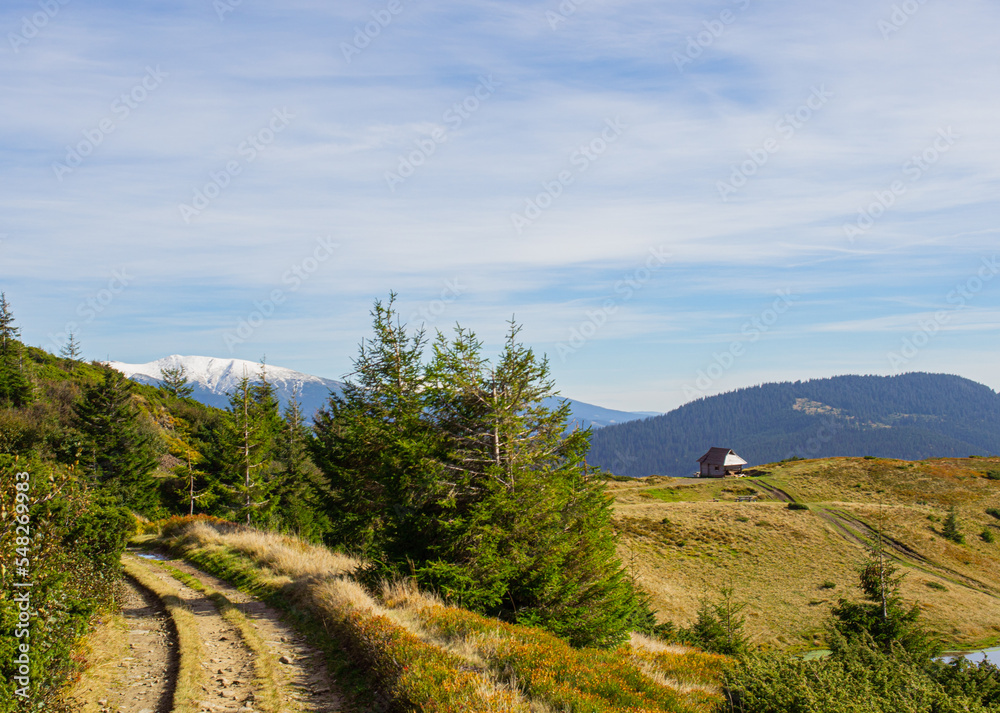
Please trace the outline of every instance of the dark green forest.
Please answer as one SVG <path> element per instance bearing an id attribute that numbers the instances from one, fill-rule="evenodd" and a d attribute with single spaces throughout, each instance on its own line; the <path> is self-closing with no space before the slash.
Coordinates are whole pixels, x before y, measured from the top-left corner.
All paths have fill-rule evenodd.
<path id="1" fill-rule="evenodd" d="M 698 471 L 697 459 L 713 446 L 732 448 L 753 466 L 794 457 L 872 456 L 918 460 L 928 458 L 994 454 L 1000 452 L 1000 396 L 984 385 L 954 375 L 911 373 L 896 376 L 844 376 L 814 380 L 765 384 L 697 400 L 661 416 L 601 428 L 592 434 L 589 462 L 617 475 L 637 477 L 652 475 L 688 476 Z"/>

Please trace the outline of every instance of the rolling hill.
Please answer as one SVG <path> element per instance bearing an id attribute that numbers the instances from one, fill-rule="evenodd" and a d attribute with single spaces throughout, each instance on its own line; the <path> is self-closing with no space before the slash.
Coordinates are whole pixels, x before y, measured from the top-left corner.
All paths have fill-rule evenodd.
<path id="1" fill-rule="evenodd" d="M 796 457 L 873 456 L 912 460 L 1000 453 L 1000 396 L 988 387 L 954 375 L 910 373 L 896 376 L 843 376 L 815 380 L 764 384 L 694 401 L 663 415 L 604 428 L 594 432 L 589 462 L 617 475 L 639 477 L 651 475 L 688 476 L 697 470 L 697 459 L 712 446 L 731 447 L 752 465 Z"/>

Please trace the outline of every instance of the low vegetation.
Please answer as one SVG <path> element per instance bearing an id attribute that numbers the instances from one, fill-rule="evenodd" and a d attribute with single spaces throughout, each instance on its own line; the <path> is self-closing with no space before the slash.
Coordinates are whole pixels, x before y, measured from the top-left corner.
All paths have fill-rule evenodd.
<path id="1" fill-rule="evenodd" d="M 721 699 L 717 683 L 726 659 L 681 647 L 670 647 L 639 635 L 619 649 L 573 648 L 561 639 L 538 628 L 508 623 L 454 607 L 407 584 L 383 584 L 373 594 L 354 575 L 365 570 L 362 562 L 289 537 L 202 519 L 176 519 L 165 523 L 157 541 L 214 574 L 234 580 L 255 593 L 300 606 L 373 677 L 384 682 L 385 704 L 428 711 L 513 711 L 560 710 L 567 706 L 583 711 L 711 711 Z"/>

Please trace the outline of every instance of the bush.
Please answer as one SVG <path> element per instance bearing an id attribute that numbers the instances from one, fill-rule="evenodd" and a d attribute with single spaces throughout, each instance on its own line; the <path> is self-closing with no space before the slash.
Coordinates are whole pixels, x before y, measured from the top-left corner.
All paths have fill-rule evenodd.
<path id="1" fill-rule="evenodd" d="M 809 510 L 809 508 L 806 504 L 797 502 L 791 502 L 787 504 L 787 509 L 800 511 L 805 510 Z"/>
<path id="2" fill-rule="evenodd" d="M 1000 509 L 996 508 L 987 508 L 985 512 L 989 515 L 997 519 L 1000 519 Z"/>
<path id="3" fill-rule="evenodd" d="M 964 544 L 965 540 L 959 529 L 956 510 L 953 505 L 943 524 L 941 533 L 943 537 L 958 544 Z"/>
<path id="4" fill-rule="evenodd" d="M 833 589 L 837 586 L 835 582 L 828 580 L 823 582 L 820 586 L 821 589 Z"/>
<path id="5" fill-rule="evenodd" d="M 948 588 L 944 585 L 936 581 L 929 581 L 926 583 L 926 587 L 940 591 L 948 591 Z"/>
<path id="6" fill-rule="evenodd" d="M 993 543 L 995 540 L 995 536 L 992 530 L 988 528 L 984 528 L 980 534 L 980 538 L 987 543 Z"/>
<path id="7" fill-rule="evenodd" d="M 1000 480 L 1000 469 L 992 469 L 985 473 L 986 477 L 990 480 Z"/>

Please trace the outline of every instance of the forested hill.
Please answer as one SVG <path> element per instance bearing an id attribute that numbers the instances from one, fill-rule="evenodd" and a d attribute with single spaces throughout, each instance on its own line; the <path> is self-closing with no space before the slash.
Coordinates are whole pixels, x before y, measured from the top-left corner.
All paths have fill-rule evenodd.
<path id="1" fill-rule="evenodd" d="M 910 373 L 897 376 L 844 376 L 816 380 L 765 384 L 697 400 L 661 416 L 603 428 L 593 433 L 589 462 L 617 475 L 640 477 L 654 474 L 685 476 L 697 471 L 697 459 L 713 446 L 732 448 L 752 465 L 778 461 L 790 457 L 875 456 L 908 459 L 1000 453 L 1000 396 L 988 387 L 954 375 Z"/>

